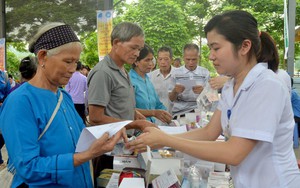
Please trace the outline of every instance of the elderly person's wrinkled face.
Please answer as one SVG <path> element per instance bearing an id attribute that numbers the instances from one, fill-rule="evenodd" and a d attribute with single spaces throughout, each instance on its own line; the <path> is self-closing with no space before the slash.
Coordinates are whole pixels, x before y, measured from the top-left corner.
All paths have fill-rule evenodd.
<path id="1" fill-rule="evenodd" d="M 198 64 L 199 56 L 198 51 L 195 49 L 187 49 L 184 51 L 184 55 L 183 59 L 185 63 L 185 67 L 189 70 L 191 71 L 195 70 Z"/>
<path id="2" fill-rule="evenodd" d="M 170 52 L 164 51 L 160 51 L 162 52 L 158 52 L 158 56 L 157 59 L 159 67 L 161 71 L 169 71 L 171 66 L 172 60 L 172 58 L 170 56 Z"/>
<path id="3" fill-rule="evenodd" d="M 80 45 L 76 44 L 62 49 L 58 54 L 47 56 L 44 57 L 44 67 L 42 68 L 44 71 L 44 75 L 48 81 L 51 85 L 61 86 L 67 84 L 72 75 L 76 70 L 77 63 L 79 60 L 82 49 Z"/>
<path id="4" fill-rule="evenodd" d="M 114 40 L 113 48 L 121 61 L 130 64 L 134 64 L 132 63 L 136 62 L 137 57 L 138 57 L 141 50 L 144 46 L 144 37 L 138 36 L 139 37 L 134 37 L 129 40 L 130 41 L 122 42 L 117 39 Z"/>
<path id="5" fill-rule="evenodd" d="M 154 57 L 152 53 L 149 53 L 144 59 L 140 59 L 142 60 L 136 62 L 135 65 L 136 63 L 136 68 L 138 69 L 140 73 L 145 74 L 150 72 L 151 70 L 153 65 L 153 61 Z"/>
<path id="6" fill-rule="evenodd" d="M 177 60 L 175 61 L 174 62 L 174 67 L 178 68 L 179 67 L 181 66 L 181 62 Z"/>

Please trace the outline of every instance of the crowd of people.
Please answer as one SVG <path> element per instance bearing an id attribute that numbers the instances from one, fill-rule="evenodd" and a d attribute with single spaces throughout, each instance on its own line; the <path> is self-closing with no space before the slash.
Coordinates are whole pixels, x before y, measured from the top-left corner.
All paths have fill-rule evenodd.
<path id="1" fill-rule="evenodd" d="M 43 25 L 29 42 L 29 50 L 35 56 L 22 59 L 19 70 L 23 81 L 11 89 L 8 77 L 1 71 L 1 82 L 0 147 L 5 142 L 9 157 L 8 166 L 15 171 L 12 187 L 95 187 L 95 179 L 103 168 L 112 168 L 112 156 L 106 154 L 122 139 L 128 149 L 144 151 L 146 146 L 156 149 L 167 146 L 204 160 L 229 164 L 235 187 L 262 187 L 295 188 L 300 182 L 300 174 L 293 148 L 293 132 L 295 124 L 293 109 L 298 109 L 291 104 L 291 96 L 296 95 L 283 79 L 285 73 L 278 69 L 279 61 L 278 52 L 272 38 L 268 33 L 259 31 L 256 19 L 249 12 L 237 10 L 225 12 L 210 19 L 204 29 L 210 51 L 209 57 L 220 76 L 211 79 L 209 70 L 199 65 L 200 49 L 195 43 L 188 43 L 183 47 L 182 66 L 180 57 L 174 59 L 171 46 L 163 46 L 157 50 L 157 59 L 153 50 L 145 41 L 144 31 L 139 25 L 129 22 L 123 22 L 116 25 L 111 34 L 111 51 L 91 69 L 80 62 L 81 44 L 77 36 L 70 26 L 63 23 L 54 22 Z M 169 135 L 159 130 L 158 125 L 168 126 L 173 120 L 184 117 L 186 113 L 194 112 L 197 107 L 196 99 L 208 83 L 213 89 L 219 89 L 222 95 L 217 108 L 207 126 L 181 134 Z M 85 152 L 75 152 L 77 142 L 83 127 L 118 122 L 124 120 L 132 121 L 113 136 L 106 134 L 96 140 Z M 226 142 L 215 142 L 221 134 L 225 136 Z M 128 142 L 130 136 L 137 136 L 136 140 Z M 125 69 L 125 63 L 132 67 L 129 72 Z M 93 165 L 93 174 L 89 164 L 90 159 Z M 0 152 L 0 164 L 4 163 Z M 263 181 L 259 181 L 260 177 L 265 177 Z"/>

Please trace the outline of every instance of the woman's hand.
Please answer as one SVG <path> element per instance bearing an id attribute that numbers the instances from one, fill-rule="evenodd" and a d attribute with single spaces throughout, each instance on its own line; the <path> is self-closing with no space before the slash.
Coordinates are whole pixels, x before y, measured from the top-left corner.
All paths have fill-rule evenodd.
<path id="1" fill-rule="evenodd" d="M 125 143 L 128 142 L 125 127 L 118 132 L 116 134 L 109 138 L 109 134 L 108 133 L 104 133 L 101 137 L 93 142 L 89 148 L 89 149 L 83 152 L 77 153 L 74 154 L 74 166 L 78 166 L 85 162 L 86 162 L 92 159 L 110 151 L 112 151 L 117 142 L 122 138 L 123 138 Z"/>
<path id="2" fill-rule="evenodd" d="M 168 124 L 170 123 L 172 119 L 172 115 L 166 111 L 164 110 L 154 110 L 154 116 L 158 119 L 164 123 L 168 123 Z"/>
<path id="3" fill-rule="evenodd" d="M 103 154 L 113 150 L 114 147 L 118 141 L 122 138 L 124 139 L 124 143 L 128 141 L 125 128 L 120 130 L 116 134 L 109 138 L 109 134 L 107 133 L 106 133 L 101 137 L 93 142 L 91 146 L 89 147 L 88 151 L 92 153 L 93 158 L 97 157 Z"/>
<path id="4" fill-rule="evenodd" d="M 146 150 L 146 146 L 148 146 L 152 149 L 156 149 L 161 148 L 165 145 L 163 144 L 165 139 L 169 138 L 169 135 L 158 129 L 153 127 L 148 127 L 144 129 L 144 133 L 140 135 L 137 139 L 130 142 L 126 144 L 126 147 L 130 149 L 131 150 L 145 151 Z"/>
<path id="5" fill-rule="evenodd" d="M 143 131 L 146 127 L 153 127 L 157 128 L 157 125 L 154 124 L 149 121 L 145 120 L 136 120 L 130 123 L 126 126 L 128 130 L 129 129 L 138 129 Z"/>

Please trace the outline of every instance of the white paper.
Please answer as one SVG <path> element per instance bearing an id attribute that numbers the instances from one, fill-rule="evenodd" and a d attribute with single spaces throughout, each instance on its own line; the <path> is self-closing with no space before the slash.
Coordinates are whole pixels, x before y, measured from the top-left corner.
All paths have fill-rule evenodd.
<path id="1" fill-rule="evenodd" d="M 113 123 L 101 125 L 98 125 L 84 128 L 81 134 L 77 144 L 75 152 L 79 152 L 86 151 L 95 140 L 101 137 L 104 133 L 108 132 L 110 137 L 114 135 L 124 127 L 128 124 L 132 122 L 132 121 L 127 120 L 129 121 L 124 121 Z"/>
<path id="2" fill-rule="evenodd" d="M 217 139 L 217 141 L 225 141 L 225 137 L 222 135 L 220 135 Z"/>
<path id="3" fill-rule="evenodd" d="M 170 187 L 175 184 L 175 187 L 180 187 L 179 181 L 175 173 L 172 169 L 169 169 L 169 170 L 163 173 L 152 181 L 152 184 L 153 188 L 166 188 Z"/>
<path id="4" fill-rule="evenodd" d="M 176 84 L 182 85 L 184 86 L 186 90 L 191 90 L 194 86 L 198 85 L 196 83 L 196 80 L 194 80 L 186 79 L 188 80 L 184 79 L 177 79 L 176 82 Z"/>
<path id="5" fill-rule="evenodd" d="M 119 187 L 120 188 L 145 188 L 145 183 L 143 178 L 123 178 L 121 183 Z"/>
<path id="6" fill-rule="evenodd" d="M 147 156 L 148 160 L 152 162 L 151 148 L 148 146 L 146 146 L 147 150 Z"/>
<path id="7" fill-rule="evenodd" d="M 195 86 L 204 86 L 205 82 L 205 80 L 206 78 L 202 76 L 194 75 L 175 75 L 175 83 L 177 84 L 184 85 L 186 90 L 190 90 Z"/>
<path id="8" fill-rule="evenodd" d="M 177 134 L 187 132 L 186 126 L 185 125 L 183 126 L 174 127 L 172 126 L 173 127 L 169 126 L 158 126 L 162 131 L 167 133 L 170 134 Z"/>

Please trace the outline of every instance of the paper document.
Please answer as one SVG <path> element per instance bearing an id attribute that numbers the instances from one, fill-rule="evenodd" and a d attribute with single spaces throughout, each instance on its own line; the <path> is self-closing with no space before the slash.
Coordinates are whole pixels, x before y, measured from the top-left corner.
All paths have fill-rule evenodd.
<path id="1" fill-rule="evenodd" d="M 190 90 L 195 86 L 204 86 L 206 81 L 206 78 L 204 76 L 194 75 L 175 75 L 175 80 L 176 84 L 184 85 L 186 90 Z"/>
<path id="2" fill-rule="evenodd" d="M 132 121 L 127 120 L 129 121 L 124 121 L 113 123 L 101 125 L 98 125 L 84 128 L 82 132 L 78 141 L 75 152 L 81 152 L 87 150 L 94 141 L 99 138 L 105 133 L 108 132 L 110 137 L 114 135 L 120 130 L 128 124 L 132 122 Z"/>
<path id="3" fill-rule="evenodd" d="M 120 188 L 145 188 L 145 183 L 143 178 L 123 178 L 123 179 L 119 187 Z"/>
<path id="4" fill-rule="evenodd" d="M 152 182 L 152 184 L 153 188 L 179 188 L 181 187 L 178 179 L 175 173 L 172 169 L 170 169 L 168 170 L 160 175 L 161 176 L 156 177 Z"/>
<path id="5" fill-rule="evenodd" d="M 182 79 L 180 80 L 176 80 L 176 84 L 182 85 L 185 86 L 185 89 L 190 90 L 195 86 L 196 86 L 196 80 L 186 80 Z"/>

